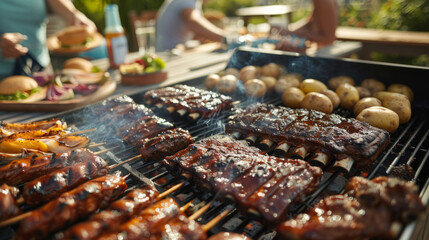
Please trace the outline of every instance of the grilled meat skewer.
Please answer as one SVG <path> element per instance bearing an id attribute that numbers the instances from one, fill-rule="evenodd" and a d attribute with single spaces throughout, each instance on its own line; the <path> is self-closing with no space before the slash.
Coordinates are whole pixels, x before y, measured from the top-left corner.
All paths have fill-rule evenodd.
<path id="1" fill-rule="evenodd" d="M 169 198 L 160 201 L 147 208 L 143 210 L 128 221 L 120 226 L 119 230 L 112 233 L 104 234 L 97 239 L 130 239 L 148 239 L 151 235 L 154 230 L 164 225 L 171 220 L 176 218 L 180 213 L 180 207 L 173 199 Z"/>
<path id="2" fill-rule="evenodd" d="M 46 120 L 28 123 L 12 123 L 0 122 L 0 138 L 9 136 L 13 134 L 22 132 L 40 130 L 60 129 L 64 130 L 67 128 L 67 124 L 62 122 L 58 119 L 53 119 L 49 120 Z"/>
<path id="3" fill-rule="evenodd" d="M 0 164 L 6 164 L 12 160 L 22 158 L 33 155 L 41 156 L 42 155 L 50 155 L 53 153 L 62 153 L 87 146 L 89 142 L 89 138 L 84 136 L 79 136 L 65 135 L 61 136 L 57 139 L 48 138 L 30 139 L 18 140 L 20 139 L 12 139 L 0 141 Z"/>
<path id="4" fill-rule="evenodd" d="M 19 192 L 17 188 L 9 186 L 3 183 L 0 187 L 0 221 L 16 216 L 22 213 L 21 212 L 21 211 L 15 199 L 16 199 Z"/>
<path id="5" fill-rule="evenodd" d="M 344 118 L 338 115 L 332 114 L 330 115 L 312 110 L 300 109 L 293 109 L 266 104 L 258 104 L 251 106 L 244 110 L 238 112 L 232 116 L 226 126 L 226 133 L 250 134 L 263 139 L 268 139 L 279 143 L 284 142 L 298 146 L 303 146 L 307 152 L 324 151 L 328 151 L 334 158 L 338 159 L 342 156 L 347 156 L 355 160 L 355 165 L 361 169 L 369 166 L 383 150 L 389 142 L 389 132 L 373 127 L 366 123 L 351 119 Z"/>
<path id="6" fill-rule="evenodd" d="M 147 187 L 134 189 L 124 197 L 114 202 L 106 209 L 91 216 L 89 220 L 75 225 L 64 232 L 56 235 L 56 239 L 76 239 L 85 240 L 95 239 L 105 231 L 114 231 L 129 218 L 135 214 L 148 207 L 156 201 L 159 193 L 156 189 L 150 186 L 145 186 Z"/>
<path id="7" fill-rule="evenodd" d="M 90 181 L 83 184 L 71 191 L 64 193 L 40 208 L 33 211 L 27 216 L 21 220 L 20 225 L 16 234 L 16 239 L 23 239 L 27 240 L 32 239 L 45 239 L 49 234 L 62 228 L 94 212 L 98 209 L 106 207 L 111 201 L 115 199 L 127 189 L 125 178 L 118 175 L 108 175 Z"/>
<path id="8" fill-rule="evenodd" d="M 109 171 L 109 167 L 103 159 L 97 156 L 95 156 L 85 159 L 80 162 L 55 171 L 35 179 L 25 184 L 23 188 L 22 195 L 26 203 L 30 205 L 36 205 L 53 199 L 65 192 L 69 191 L 90 180 L 106 175 Z"/>
<path id="9" fill-rule="evenodd" d="M 13 160 L 8 164 L 0 167 L 0 183 L 5 183 L 14 186 L 22 184 L 29 181 L 53 171 L 63 168 L 82 161 L 85 159 L 92 158 L 96 157 L 91 151 L 87 149 L 82 148 L 59 154 L 53 154 L 49 156 L 32 156 L 22 159 Z"/>

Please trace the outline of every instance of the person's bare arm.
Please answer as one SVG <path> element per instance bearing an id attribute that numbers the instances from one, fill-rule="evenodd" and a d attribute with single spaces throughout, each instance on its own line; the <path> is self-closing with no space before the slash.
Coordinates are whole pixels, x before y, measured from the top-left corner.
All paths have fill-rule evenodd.
<path id="1" fill-rule="evenodd" d="M 326 45 L 330 44 L 336 40 L 335 34 L 336 28 L 338 24 L 338 10 L 336 0 L 314 0 L 314 11 L 313 15 L 314 19 L 314 24 L 317 24 L 317 30 L 310 36 L 310 40 L 315 41 L 322 45 Z"/>
<path id="2" fill-rule="evenodd" d="M 51 10 L 55 12 L 57 14 L 64 17 L 71 25 L 85 25 L 89 27 L 93 30 L 95 31 L 96 29 L 96 25 L 81 12 L 74 7 L 73 3 L 69 0 L 46 0 L 47 3 Z"/>
<path id="3" fill-rule="evenodd" d="M 224 36 L 224 34 L 223 30 L 217 27 L 207 20 L 200 12 L 196 10 L 191 8 L 188 8 L 183 10 L 181 14 L 182 18 L 186 21 L 189 27 L 195 34 L 197 38 L 201 38 L 213 41 L 221 42 Z"/>

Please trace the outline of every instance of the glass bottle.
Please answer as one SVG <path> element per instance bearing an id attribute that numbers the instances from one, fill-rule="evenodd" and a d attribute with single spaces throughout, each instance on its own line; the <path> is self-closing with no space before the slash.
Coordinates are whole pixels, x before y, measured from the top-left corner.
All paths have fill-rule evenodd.
<path id="1" fill-rule="evenodd" d="M 128 42 L 123 29 L 119 15 L 118 5 L 114 4 L 108 4 L 105 8 L 105 31 L 104 31 L 108 53 L 110 68 L 118 68 L 120 64 L 124 64 L 128 50 Z"/>

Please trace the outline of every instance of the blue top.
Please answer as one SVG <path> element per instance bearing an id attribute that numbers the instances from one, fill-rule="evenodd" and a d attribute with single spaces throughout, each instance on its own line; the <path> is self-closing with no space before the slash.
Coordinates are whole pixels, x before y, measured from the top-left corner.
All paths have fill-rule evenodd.
<path id="1" fill-rule="evenodd" d="M 50 63 L 49 52 L 46 43 L 46 36 L 47 14 L 45 0 L 0 0 L 0 35 L 7 33 L 20 33 L 27 36 L 27 40 L 20 41 L 20 44 L 28 48 L 31 53 L 36 57 L 40 64 L 46 67 Z M 3 59 L 0 48 L 0 80 L 12 74 L 15 61 L 15 59 Z"/>
<path id="2" fill-rule="evenodd" d="M 196 9 L 202 12 L 202 4 L 201 0 L 165 0 L 158 13 L 156 21 L 156 51 L 163 51 L 173 49 L 178 43 L 184 43 L 189 40 L 193 39 L 193 33 L 188 27 L 184 19 L 182 18 L 181 13 L 184 10 L 188 8 Z"/>

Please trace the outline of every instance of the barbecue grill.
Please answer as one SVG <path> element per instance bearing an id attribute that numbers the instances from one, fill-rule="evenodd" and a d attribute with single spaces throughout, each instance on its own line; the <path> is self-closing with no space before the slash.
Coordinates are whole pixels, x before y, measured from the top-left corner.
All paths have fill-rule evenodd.
<path id="1" fill-rule="evenodd" d="M 363 173 L 355 169 L 344 175 L 339 172 L 324 172 L 320 186 L 315 192 L 306 198 L 303 204 L 294 205 L 288 213 L 288 218 L 304 211 L 318 201 L 325 193 L 336 194 L 341 192 L 348 177 L 364 173 L 369 179 L 381 175 L 387 175 L 396 171 L 397 167 L 406 164 L 410 165 L 415 172 L 413 179 L 419 187 L 422 200 L 426 206 L 429 200 L 429 99 L 425 94 L 423 86 L 425 80 L 429 79 L 429 68 L 391 64 L 387 64 L 365 61 L 318 58 L 283 52 L 241 48 L 235 51 L 226 67 L 234 67 L 239 69 L 247 65 L 262 65 L 272 62 L 284 65 L 288 71 L 302 74 L 304 78 L 315 78 L 326 83 L 331 77 L 345 75 L 354 78 L 358 85 L 364 78 L 374 78 L 388 85 L 392 83 L 405 83 L 414 91 L 415 97 L 412 108 L 412 118 L 409 123 L 402 125 L 392 134 L 390 143 L 369 170 Z M 121 166 L 122 175 L 131 174 L 126 183 L 130 186 L 135 186 L 145 184 L 155 184 L 159 190 L 163 191 L 181 182 L 186 183 L 171 195 L 182 205 L 194 198 L 198 199 L 195 203 L 196 207 L 215 199 L 213 206 L 197 220 L 203 225 L 226 209 L 230 210 L 229 214 L 210 230 L 209 235 L 222 231 L 243 232 L 254 239 L 274 239 L 277 234 L 257 217 L 239 211 L 234 202 L 227 199 L 218 200 L 216 194 L 200 188 L 190 180 L 169 173 L 160 162 L 149 162 L 136 161 Z M 67 122 L 69 126 L 78 130 L 90 129 L 97 126 L 97 130 L 87 133 L 92 141 L 107 144 L 97 147 L 100 150 L 108 149 L 101 156 L 112 163 L 118 163 L 139 154 L 137 149 L 131 145 L 123 142 L 107 127 L 99 124 L 86 117 L 93 105 L 61 113 L 55 116 Z M 223 133 L 225 124 L 232 111 L 227 110 L 220 113 L 208 119 L 199 119 L 194 122 L 176 116 L 154 111 L 159 115 L 174 123 L 176 127 L 187 129 L 196 140 Z M 425 216 L 427 220 L 421 219 L 404 227 L 399 239 L 423 239 L 428 216 Z M 240 102 L 234 107 L 243 108 L 257 101 L 281 106 L 281 97 L 275 94 L 268 95 L 261 99 L 249 99 L 238 93 L 233 96 L 234 100 Z M 203 88 L 204 78 L 197 78 L 182 83 L 193 86 Z M 12 227 L 0 230 L 0 239 L 10 239 L 13 233 Z M 143 92 L 129 96 L 137 103 L 144 104 Z M 339 109 L 335 113 L 348 117 L 352 116 L 350 112 Z"/>

